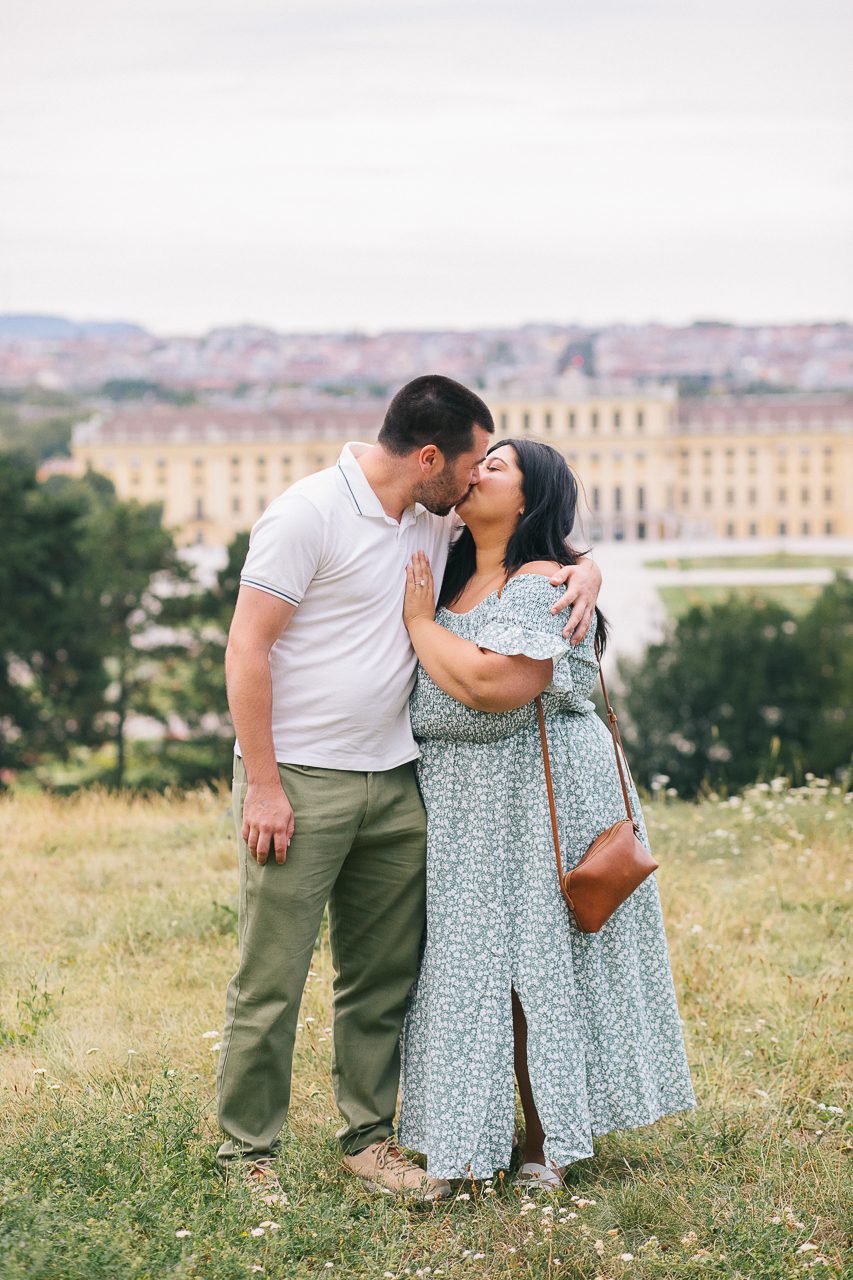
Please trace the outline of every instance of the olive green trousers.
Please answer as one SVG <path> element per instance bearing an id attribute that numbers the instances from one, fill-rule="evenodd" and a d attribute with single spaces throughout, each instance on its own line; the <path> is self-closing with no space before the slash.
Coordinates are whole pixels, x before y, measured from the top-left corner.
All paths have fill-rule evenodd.
<path id="1" fill-rule="evenodd" d="M 218 1153 L 221 1162 L 237 1156 L 256 1158 L 272 1154 L 289 1110 L 294 1042 L 301 999 L 327 902 L 334 981 L 332 1081 L 343 1124 L 337 1135 L 345 1152 L 352 1154 L 393 1133 L 399 1077 L 399 1037 L 408 995 L 415 978 L 425 922 L 426 818 L 411 764 L 373 774 L 280 764 L 281 782 L 294 810 L 295 830 L 284 865 L 277 864 L 272 853 L 263 868 L 252 858 L 240 834 L 247 785 L 243 761 L 236 756 L 232 797 L 240 865 L 239 966 L 227 989 L 225 1023 L 217 1081 L 219 1123 L 227 1136 Z"/>

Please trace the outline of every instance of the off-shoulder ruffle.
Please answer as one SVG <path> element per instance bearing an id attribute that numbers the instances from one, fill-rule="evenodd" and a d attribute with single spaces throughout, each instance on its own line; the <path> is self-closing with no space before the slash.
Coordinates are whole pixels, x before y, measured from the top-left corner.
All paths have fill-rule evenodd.
<path id="1" fill-rule="evenodd" d="M 578 660 L 586 666 L 597 666 L 587 659 L 572 653 L 572 647 L 560 633 L 538 630 L 515 623 L 495 621 L 486 622 L 478 633 L 475 641 L 478 647 L 507 656 L 524 656 L 538 660 L 552 660 L 554 665 L 552 679 L 546 691 L 573 692 L 572 663 Z"/>

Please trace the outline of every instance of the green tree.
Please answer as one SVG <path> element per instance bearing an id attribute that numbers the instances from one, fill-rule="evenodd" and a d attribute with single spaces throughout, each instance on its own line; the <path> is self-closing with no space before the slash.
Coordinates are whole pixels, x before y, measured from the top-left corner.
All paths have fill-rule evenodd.
<path id="1" fill-rule="evenodd" d="M 38 485 L 31 461 L 21 453 L 0 452 L 0 538 L 4 550 L 0 562 L 0 596 L 4 603 L 0 625 L 0 767 L 17 768 L 34 763 L 45 754 L 63 757 L 76 742 L 91 742 L 96 736 L 96 722 L 107 682 L 98 651 L 91 643 L 88 632 L 71 625 L 86 564 L 86 501 L 80 492 L 68 489 L 57 491 Z"/>
<path id="2" fill-rule="evenodd" d="M 238 591 L 241 571 L 248 547 L 248 532 L 237 535 L 228 548 L 226 562 L 210 588 L 191 594 L 173 596 L 164 602 L 163 621 L 174 628 L 176 643 L 164 659 L 158 686 L 162 716 L 169 712 L 177 716 L 186 728 L 188 738 L 183 746 L 170 743 L 163 764 L 174 782 L 189 783 L 212 777 L 227 777 L 230 773 L 233 748 L 233 731 L 227 706 L 224 667 L 225 646 Z"/>
<path id="3" fill-rule="evenodd" d="M 104 739 L 115 743 L 115 785 L 123 786 L 127 771 L 127 719 L 133 714 L 162 718 L 156 680 L 164 651 L 170 651 L 174 643 L 170 635 L 161 633 L 164 599 L 188 582 L 191 572 L 180 560 L 171 533 L 163 527 L 160 505 L 99 499 L 93 503 L 86 520 L 83 547 L 86 568 L 76 606 L 76 621 L 97 648 L 109 680 L 100 718 Z"/>
<path id="4" fill-rule="evenodd" d="M 806 733 L 806 757 L 809 769 L 818 775 L 825 776 L 853 762 L 853 581 L 839 571 L 798 626 L 798 634 L 803 653 L 808 656 L 809 681 L 803 694 L 809 699 L 812 710 Z"/>
<path id="5" fill-rule="evenodd" d="M 715 606 L 692 608 L 677 621 L 661 643 L 651 646 L 640 661 L 620 663 L 630 760 L 637 780 L 649 785 L 654 775 L 665 775 L 682 795 L 694 796 L 704 787 L 736 789 L 767 775 L 786 773 L 797 779 L 807 770 L 826 772 L 844 767 L 850 762 L 850 711 L 838 720 L 838 706 L 849 708 L 852 700 L 850 655 L 845 657 L 839 619 L 844 616 L 850 634 L 850 589 L 847 583 L 828 588 L 804 620 L 774 602 L 736 598 Z"/>

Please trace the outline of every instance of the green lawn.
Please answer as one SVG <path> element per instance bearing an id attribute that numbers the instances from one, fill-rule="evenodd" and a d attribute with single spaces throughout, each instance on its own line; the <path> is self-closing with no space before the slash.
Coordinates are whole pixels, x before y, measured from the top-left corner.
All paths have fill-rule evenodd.
<path id="1" fill-rule="evenodd" d="M 759 585 L 747 584 L 735 587 L 728 585 L 668 586 L 656 588 L 670 618 L 677 618 L 694 605 L 703 606 L 719 605 L 731 597 L 755 600 L 758 608 L 761 602 L 775 602 L 788 608 L 795 613 L 805 613 L 814 603 L 824 588 L 818 584 Z"/>
<path id="2" fill-rule="evenodd" d="M 306 1280 L 310 1277 L 414 1277 L 681 1280 L 792 1280 L 811 1270 L 817 1278 L 845 1273 L 846 1164 L 851 1148 L 845 1062 L 849 1060 L 849 978 L 845 974 L 851 880 L 845 879 L 853 810 L 838 790 L 816 782 L 791 793 L 780 782 L 731 801 L 657 802 L 648 806 L 673 967 L 699 1108 L 649 1128 L 597 1138 L 595 1158 L 572 1167 L 568 1189 L 552 1199 L 526 1199 L 505 1179 L 461 1190 L 453 1201 L 429 1211 L 369 1194 L 339 1169 L 329 1068 L 330 962 L 325 937 L 316 950 L 297 1043 L 292 1122 L 278 1165 L 290 1202 L 276 1211 L 257 1209 L 242 1189 L 227 1187 L 215 1174 L 214 1074 L 225 983 L 235 964 L 236 873 L 226 793 L 128 800 L 92 791 L 66 799 L 29 794 L 0 798 L 0 913 L 5 931 L 0 963 L 0 1277 L 4 1280 Z"/>
<path id="3" fill-rule="evenodd" d="M 675 569 L 679 570 L 702 569 L 747 569 L 824 568 L 841 569 L 853 566 L 853 555 L 827 555 L 795 554 L 782 551 L 760 555 L 717 555 L 667 558 L 645 562 L 643 567 L 651 569 Z"/>

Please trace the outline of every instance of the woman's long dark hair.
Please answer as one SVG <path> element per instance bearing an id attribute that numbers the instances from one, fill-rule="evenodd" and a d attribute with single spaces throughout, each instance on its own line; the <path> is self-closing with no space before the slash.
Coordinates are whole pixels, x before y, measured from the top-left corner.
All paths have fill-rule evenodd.
<path id="1" fill-rule="evenodd" d="M 488 449 L 487 456 L 499 448 L 508 445 L 513 447 L 521 474 L 524 511 L 508 542 L 503 563 L 508 578 L 519 570 L 523 564 L 533 561 L 554 561 L 561 564 L 575 564 L 581 554 L 570 544 L 569 539 L 576 517 L 578 489 L 575 477 L 561 454 L 551 446 L 530 440 L 499 440 Z M 438 602 L 439 606 L 453 604 L 476 570 L 476 546 L 467 526 L 451 548 Z M 607 623 L 601 611 L 596 607 L 598 651 L 603 654 L 607 638 Z"/>

